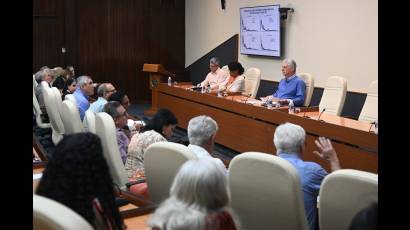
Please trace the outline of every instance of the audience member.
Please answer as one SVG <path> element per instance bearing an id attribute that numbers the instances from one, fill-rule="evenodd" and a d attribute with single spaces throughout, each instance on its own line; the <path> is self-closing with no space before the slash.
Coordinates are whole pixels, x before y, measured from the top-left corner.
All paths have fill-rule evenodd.
<path id="1" fill-rule="evenodd" d="M 101 83 L 97 90 L 98 99 L 90 105 L 90 109 L 95 113 L 102 112 L 105 104 L 107 103 L 107 99 L 114 93 L 116 92 L 116 90 L 114 86 L 110 83 Z"/>
<path id="2" fill-rule="evenodd" d="M 94 88 L 92 79 L 88 76 L 81 76 L 77 78 L 77 87 L 73 95 L 75 98 L 77 102 L 77 107 L 78 105 L 81 120 L 84 120 L 83 119 L 85 115 L 85 111 L 89 108 L 90 104 L 88 100 L 88 99 L 94 92 Z"/>
<path id="3" fill-rule="evenodd" d="M 39 195 L 47 197 L 65 205 L 80 215 L 90 223 L 96 229 L 125 229 L 123 222 L 118 209 L 115 203 L 113 181 L 106 161 L 104 157 L 100 139 L 95 135 L 91 133 L 78 133 L 65 136 L 57 145 L 52 158 L 50 158 L 36 192 Z"/>
<path id="4" fill-rule="evenodd" d="M 66 99 L 65 98 L 65 95 L 74 93 L 76 89 L 76 80 L 73 78 L 69 78 L 65 83 L 63 90 L 62 100 Z"/>
<path id="5" fill-rule="evenodd" d="M 125 166 L 129 180 L 132 181 L 142 180 L 145 179 L 144 160 L 144 155 L 146 150 L 150 145 L 154 143 L 163 141 L 167 141 L 166 137 L 167 138 L 171 137 L 173 129 L 178 122 L 175 116 L 169 110 L 165 109 L 160 109 L 153 117 L 149 124 L 142 129 L 141 132 L 135 134 L 131 139 L 130 143 L 128 147 L 128 154 Z M 141 195 L 147 196 L 147 188 L 145 183 L 141 184 L 138 184 L 138 186 L 132 186 L 131 189 L 134 193 L 143 194 Z"/>
<path id="6" fill-rule="evenodd" d="M 203 159 L 191 160 L 183 164 L 176 176 L 172 184 L 170 191 L 170 197 L 161 204 L 155 212 L 149 221 L 149 226 L 155 229 L 163 230 L 167 229 L 171 226 L 182 226 L 186 228 L 176 228 L 179 229 L 208 229 L 216 230 L 237 229 L 239 228 L 228 207 L 230 198 L 227 183 L 227 178 L 223 169 L 214 161 Z M 187 210 L 187 216 L 184 215 L 183 210 Z M 187 222 L 183 221 L 187 218 Z"/>
<path id="7" fill-rule="evenodd" d="M 349 230 L 377 230 L 378 228 L 378 203 L 372 203 L 367 207 L 362 210 L 355 215 L 350 226 Z"/>
<path id="8" fill-rule="evenodd" d="M 189 121 L 188 128 L 188 136 L 190 144 L 189 143 L 188 148 L 196 155 L 198 159 L 202 158 L 206 159 L 210 159 L 215 161 L 225 170 L 227 169 L 221 160 L 217 158 L 213 158 L 211 155 L 214 150 L 214 146 L 216 135 L 217 130 L 218 132 L 218 126 L 215 120 L 208 116 L 202 115 L 204 116 L 198 116 L 193 118 Z"/>
<path id="9" fill-rule="evenodd" d="M 310 230 L 314 230 L 317 224 L 317 198 L 322 180 L 329 173 L 318 164 L 314 162 L 307 162 L 302 160 L 305 149 L 305 131 L 301 126 L 289 123 L 285 123 L 276 128 L 274 136 L 274 144 L 277 150 L 277 155 L 282 158 L 290 162 L 298 171 L 304 196 L 304 207 Z M 330 163 L 331 171 L 335 171 L 341 168 L 339 162 L 337 155 L 329 139 L 320 136 L 318 140 L 314 141 L 320 151 L 313 151 L 316 155 Z"/>
<path id="10" fill-rule="evenodd" d="M 128 147 L 130 140 L 126 134 L 124 133 L 123 128 L 127 124 L 127 120 L 126 111 L 122 105 L 119 102 L 115 101 L 110 101 L 105 104 L 104 108 L 104 112 L 108 113 L 113 119 L 115 124 L 116 130 L 117 141 L 123 164 L 125 164 L 127 157 L 128 151 Z"/>
<path id="11" fill-rule="evenodd" d="M 108 101 L 116 101 L 120 103 L 127 111 L 130 105 L 130 102 L 128 97 L 124 92 L 120 91 L 115 91 L 108 99 Z"/>
<path id="12" fill-rule="evenodd" d="M 35 91 L 35 94 L 39 104 L 42 111 L 42 112 L 46 113 L 45 105 L 43 95 L 43 85 L 40 83 L 43 81 L 47 82 L 47 83 L 50 87 L 50 84 L 52 80 L 51 70 L 47 68 L 46 68 L 42 70 L 38 71 L 35 76 L 38 84 Z"/>

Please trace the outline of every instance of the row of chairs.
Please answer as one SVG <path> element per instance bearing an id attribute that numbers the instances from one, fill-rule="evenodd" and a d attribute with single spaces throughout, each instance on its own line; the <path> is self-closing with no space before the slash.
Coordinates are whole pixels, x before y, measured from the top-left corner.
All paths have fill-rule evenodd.
<path id="1" fill-rule="evenodd" d="M 280 229 L 308 229 L 307 223 L 304 211 L 303 196 L 300 184 L 300 179 L 297 171 L 289 162 L 274 155 L 256 152 L 246 152 L 235 157 L 230 164 L 228 180 L 231 196 L 231 207 L 239 217 L 242 229 L 264 229 L 272 227 Z M 355 170 L 344 169 L 329 174 L 322 183 L 319 195 L 319 221 L 320 229 L 325 230 L 331 229 L 336 230 L 348 229 L 355 214 L 373 202 L 378 202 L 378 178 L 376 174 Z M 167 198 L 173 180 L 181 165 L 187 161 L 197 157 L 187 147 L 180 144 L 167 142 L 159 142 L 151 145 L 146 151 L 144 162 L 149 192 L 152 201 L 158 204 Z M 59 215 L 54 214 L 62 212 L 49 212 L 47 206 L 57 206 L 35 196 L 34 210 L 43 214 L 34 214 L 36 223 L 36 216 L 50 215 L 53 225 L 59 219 Z M 113 161 L 121 162 L 119 154 L 107 158 L 110 168 L 114 167 Z M 72 213 L 68 213 L 61 221 L 66 222 L 71 218 L 76 220 Z M 96 122 L 104 121 L 104 113 L 98 113 Z M 121 166 L 111 171 L 122 172 Z M 67 209 L 62 204 L 60 209 Z M 119 177 L 114 177 L 115 182 Z"/>
<path id="2" fill-rule="evenodd" d="M 319 110 L 321 111 L 326 107 L 325 113 L 340 116 L 345 102 L 347 90 L 347 82 L 345 78 L 337 76 L 332 76 L 327 79 L 322 97 L 319 106 Z M 359 117 L 360 121 L 372 122 L 378 119 L 378 80 L 371 82 L 371 83 L 368 89 L 366 100 Z M 261 73 L 260 69 L 252 67 L 247 69 L 244 74 L 245 80 L 245 90 L 244 95 L 250 95 L 250 98 L 255 98 L 259 88 L 261 77 Z M 314 78 L 312 74 L 308 73 L 298 73 L 297 75 L 306 83 L 306 89 L 304 106 L 309 106 L 310 104 L 314 89 Z M 229 74 L 228 66 L 223 66 L 222 69 Z"/>

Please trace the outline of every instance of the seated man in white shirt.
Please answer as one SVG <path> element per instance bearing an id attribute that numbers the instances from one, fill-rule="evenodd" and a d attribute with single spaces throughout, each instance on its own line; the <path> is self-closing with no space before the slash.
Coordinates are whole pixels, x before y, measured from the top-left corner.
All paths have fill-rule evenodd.
<path id="1" fill-rule="evenodd" d="M 204 81 L 197 85 L 201 87 L 207 87 L 209 83 L 211 87 L 211 90 L 218 89 L 219 85 L 227 79 L 228 73 L 227 73 L 220 68 L 220 60 L 216 57 L 214 57 L 210 59 L 210 65 L 209 65 L 211 72 L 208 73 Z"/>
<path id="2" fill-rule="evenodd" d="M 209 154 L 213 152 L 214 147 L 214 143 L 218 126 L 215 120 L 208 116 L 203 115 L 192 118 L 189 122 L 188 127 L 188 136 L 190 144 L 189 143 L 188 148 L 199 158 L 204 158 L 216 161 L 225 171 L 226 169 L 224 164 L 219 158 L 214 158 Z"/>

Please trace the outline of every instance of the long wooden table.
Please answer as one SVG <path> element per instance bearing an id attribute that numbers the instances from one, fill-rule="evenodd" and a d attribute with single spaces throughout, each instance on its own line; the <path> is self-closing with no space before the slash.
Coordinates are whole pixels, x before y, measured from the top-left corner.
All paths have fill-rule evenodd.
<path id="1" fill-rule="evenodd" d="M 330 138 L 338 154 L 341 166 L 345 168 L 355 169 L 378 173 L 378 135 L 371 130 L 371 124 L 328 114 L 323 114 L 318 121 L 318 111 L 294 114 L 288 114 L 288 108 L 271 109 L 251 104 L 245 97 L 241 96 L 218 97 L 214 94 L 210 94 L 192 91 L 189 84 L 179 84 L 173 87 L 160 82 L 153 90 L 157 97 L 155 108 L 168 108 L 175 114 L 179 122 L 178 127 L 186 129 L 190 119 L 199 115 L 207 115 L 215 119 L 219 127 L 216 137 L 216 142 L 241 153 L 253 151 L 275 154 L 276 150 L 273 143 L 275 128 L 282 123 L 289 122 L 300 125 L 306 130 L 306 150 L 303 157 L 305 161 L 313 161 L 322 165 L 325 169 L 330 170 L 328 163 L 313 154 L 313 150 L 317 150 L 314 142 L 320 135 Z"/>

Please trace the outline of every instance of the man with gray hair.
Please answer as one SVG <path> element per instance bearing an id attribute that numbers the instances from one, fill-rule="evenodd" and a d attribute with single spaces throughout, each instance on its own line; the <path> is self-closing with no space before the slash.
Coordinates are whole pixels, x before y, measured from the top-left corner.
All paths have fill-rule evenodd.
<path id="1" fill-rule="evenodd" d="M 284 104 L 292 104 L 295 106 L 303 106 L 305 98 L 306 84 L 301 78 L 296 75 L 296 62 L 292 59 L 285 59 L 282 63 L 282 73 L 284 77 L 280 82 L 277 90 L 271 97 L 278 99 L 279 103 Z"/>
<path id="2" fill-rule="evenodd" d="M 35 80 L 36 80 L 38 84 L 35 90 L 35 94 L 39 104 L 41 110 L 46 113 L 45 105 L 43 95 L 43 85 L 40 83 L 43 81 L 47 82 L 47 83 L 50 87 L 50 84 L 53 79 L 51 72 L 51 70 L 47 68 L 44 68 L 36 73 L 35 76 Z"/>
<path id="3" fill-rule="evenodd" d="M 90 104 L 88 100 L 90 96 L 94 94 L 94 86 L 91 77 L 87 76 L 80 76 L 77 80 L 77 88 L 73 95 L 75 97 L 79 111 L 81 120 L 83 120 L 84 116 L 85 116 L 85 112 L 90 106 Z"/>
<path id="4" fill-rule="evenodd" d="M 214 149 L 214 145 L 217 129 L 218 131 L 218 126 L 215 120 L 208 116 L 203 115 L 192 118 L 189 122 L 188 127 L 188 138 L 190 143 L 188 147 L 197 157 L 198 159 L 203 158 L 210 159 L 215 161 L 225 170 L 227 169 L 221 160 L 217 158 L 213 158 L 210 154 Z"/>
<path id="5" fill-rule="evenodd" d="M 98 98 L 96 101 L 91 104 L 89 109 L 93 111 L 95 113 L 102 112 L 104 108 L 104 106 L 107 102 L 108 98 L 114 93 L 116 92 L 116 90 L 114 86 L 110 83 L 102 83 L 98 88 L 97 90 Z"/>
<path id="6" fill-rule="evenodd" d="M 304 202 L 305 212 L 308 222 L 310 230 L 314 230 L 317 224 L 317 198 L 322 180 L 328 174 L 322 166 L 314 162 L 306 162 L 301 159 L 305 150 L 305 131 L 301 126 L 289 123 L 285 123 L 276 128 L 273 141 L 277 151 L 277 155 L 291 163 L 298 171 L 304 196 Z M 314 141 L 319 150 L 312 152 L 330 163 L 330 167 L 332 172 L 341 168 L 337 155 L 329 139 L 319 136 L 319 140 Z"/>
<path id="7" fill-rule="evenodd" d="M 215 57 L 214 57 L 210 59 L 210 65 L 209 65 L 211 72 L 209 72 L 204 81 L 199 84 L 198 85 L 202 87 L 207 87 L 208 85 L 208 83 L 211 87 L 211 89 L 218 89 L 219 85 L 225 81 L 228 75 L 228 73 L 227 73 L 220 68 L 220 62 L 219 58 Z"/>

